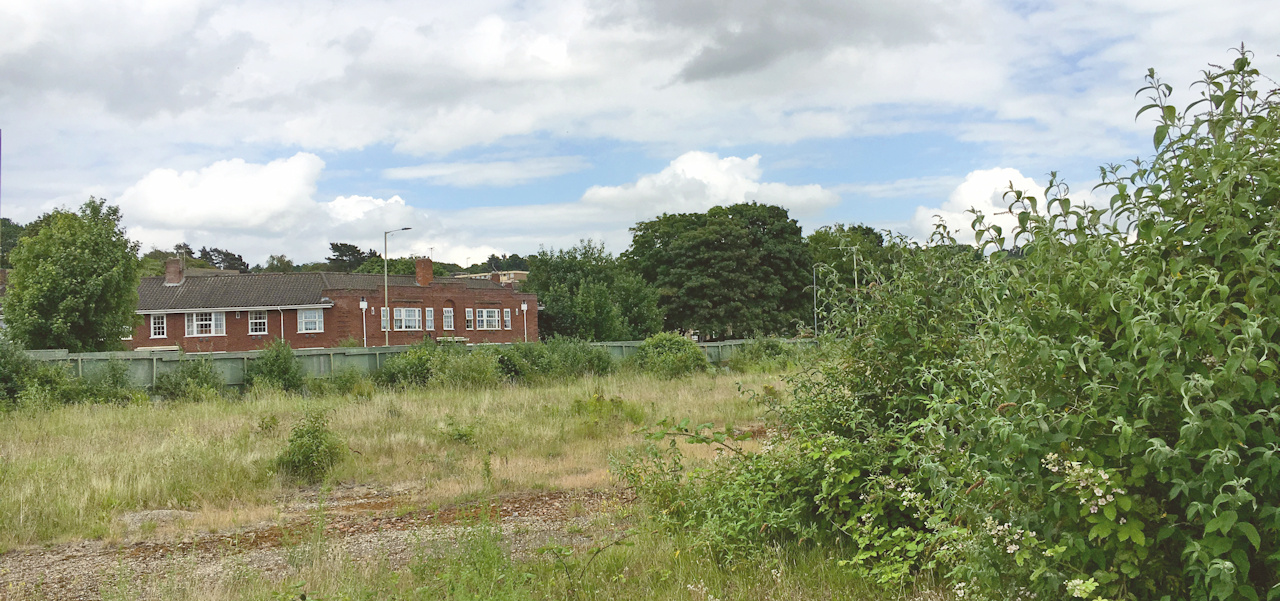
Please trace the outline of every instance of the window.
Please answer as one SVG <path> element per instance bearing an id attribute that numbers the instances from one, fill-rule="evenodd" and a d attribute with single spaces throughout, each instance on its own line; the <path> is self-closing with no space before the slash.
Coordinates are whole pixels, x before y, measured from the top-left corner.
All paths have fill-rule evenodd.
<path id="1" fill-rule="evenodd" d="M 465 308 L 465 325 L 467 330 L 471 330 L 474 329 L 473 324 L 473 309 L 469 308 Z"/>
<path id="2" fill-rule="evenodd" d="M 298 312 L 298 333 L 308 333 L 323 332 L 323 309 L 300 309 Z"/>
<path id="3" fill-rule="evenodd" d="M 421 315 L 421 309 L 415 308 L 394 308 L 394 326 L 396 330 L 422 330 Z"/>
<path id="4" fill-rule="evenodd" d="M 165 315 L 157 314 L 150 316 L 151 338 L 167 338 L 167 321 Z"/>
<path id="5" fill-rule="evenodd" d="M 259 335 L 268 333 L 267 311 L 249 311 L 249 321 L 248 332 L 252 335 Z"/>
<path id="6" fill-rule="evenodd" d="M 511 329 L 511 309 L 503 309 L 503 319 L 504 329 L 509 330 Z"/>
<path id="7" fill-rule="evenodd" d="M 499 311 L 496 309 L 477 309 L 477 329 L 482 330 L 496 330 L 500 329 L 499 320 Z"/>
<path id="8" fill-rule="evenodd" d="M 425 308 L 425 320 L 424 329 L 429 331 L 435 329 L 434 320 L 434 312 L 433 308 Z"/>
<path id="9" fill-rule="evenodd" d="M 389 312 L 388 308 L 384 307 L 381 310 L 381 331 L 388 331 L 389 327 Z"/>
<path id="10" fill-rule="evenodd" d="M 199 313 L 190 313 L 186 314 L 186 336 L 221 336 L 225 335 L 225 314 L 222 312 L 201 312 Z"/>
<path id="11" fill-rule="evenodd" d="M 450 307 L 443 308 L 442 325 L 443 330 L 447 330 L 451 331 L 454 330 L 454 309 Z"/>

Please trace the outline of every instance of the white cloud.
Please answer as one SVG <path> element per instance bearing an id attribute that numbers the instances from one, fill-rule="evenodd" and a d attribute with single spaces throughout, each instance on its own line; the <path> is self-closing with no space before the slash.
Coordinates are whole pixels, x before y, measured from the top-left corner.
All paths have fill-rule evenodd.
<path id="1" fill-rule="evenodd" d="M 581 171 L 591 166 L 582 156 L 553 156 L 549 157 L 536 157 L 517 160 L 478 162 L 429 163 L 415 166 L 387 169 L 383 171 L 384 177 L 397 180 L 420 179 L 434 184 L 463 187 L 490 186 L 511 186 L 535 180 Z"/>
<path id="2" fill-rule="evenodd" d="M 971 171 L 939 207 L 917 207 L 905 233 L 920 240 L 927 240 L 933 232 L 936 223 L 941 220 L 956 237 L 959 242 L 972 244 L 974 240 L 972 226 L 974 216 L 969 210 L 975 210 L 985 216 L 985 223 L 998 225 L 1010 233 L 1017 224 L 1017 217 L 1008 212 L 1010 201 L 1004 195 L 1011 187 L 1040 196 L 1044 187 L 1011 167 Z"/>
<path id="3" fill-rule="evenodd" d="M 323 160 L 304 152 L 289 158 L 258 165 L 239 159 L 220 161 L 201 169 L 181 172 L 169 169 L 157 169 L 132 186 L 119 198 L 129 235 L 147 247 L 169 248 L 184 240 L 196 248 L 206 246 L 223 248 L 242 254 L 250 263 L 263 262 L 271 254 L 285 254 L 298 261 L 322 260 L 328 253 L 329 242 L 345 242 L 382 252 L 383 232 L 409 226 L 413 229 L 390 236 L 390 256 L 429 255 L 448 261 L 480 260 L 499 249 L 487 243 L 460 243 L 457 233 L 446 230 L 435 216 L 406 204 L 398 195 L 387 199 L 353 195 L 320 202 L 315 199 L 316 183 L 324 167 Z"/>
<path id="4" fill-rule="evenodd" d="M 722 158 L 714 153 L 692 151 L 680 155 L 658 173 L 642 175 L 634 182 L 616 186 L 592 186 L 576 202 L 533 205 L 471 208 L 442 216 L 453 228 L 473 230 L 472 236 L 491 236 L 517 248 L 532 248 L 541 245 L 565 247 L 587 237 L 606 242 L 617 252 L 628 247 L 630 236 L 627 230 L 638 221 L 651 219 L 663 213 L 702 212 L 714 206 L 756 201 L 786 207 L 794 216 L 815 215 L 839 201 L 839 195 L 818 185 L 794 185 L 764 181 L 759 156 Z"/>

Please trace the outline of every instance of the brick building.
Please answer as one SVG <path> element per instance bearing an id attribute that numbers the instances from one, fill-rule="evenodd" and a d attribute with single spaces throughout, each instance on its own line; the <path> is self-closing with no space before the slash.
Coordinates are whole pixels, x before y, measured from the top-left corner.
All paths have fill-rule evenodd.
<path id="1" fill-rule="evenodd" d="M 366 346 L 382 346 L 385 326 L 389 320 L 391 345 L 412 344 L 427 338 L 470 343 L 531 341 L 537 339 L 537 297 L 491 280 L 433 277 L 431 259 L 417 259 L 416 275 L 389 275 L 389 311 L 383 311 L 383 275 L 318 272 L 243 274 L 202 270 L 185 270 L 180 259 L 170 259 L 164 276 L 143 278 L 139 286 L 139 313 L 144 318 L 126 344 L 133 349 L 182 349 L 189 352 L 241 351 L 258 349 L 273 338 L 282 337 L 295 348 L 329 348 L 351 340 Z"/>

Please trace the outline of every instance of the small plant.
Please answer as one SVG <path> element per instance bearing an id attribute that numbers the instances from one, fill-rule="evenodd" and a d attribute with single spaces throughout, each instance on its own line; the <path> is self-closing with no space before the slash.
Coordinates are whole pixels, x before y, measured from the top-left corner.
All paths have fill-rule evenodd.
<path id="1" fill-rule="evenodd" d="M 16 408 L 19 394 L 27 385 L 28 381 L 37 369 L 36 361 L 26 354 L 20 346 L 5 339 L 0 339 L 0 410 Z"/>
<path id="2" fill-rule="evenodd" d="M 247 385 L 275 387 L 288 392 L 297 392 L 302 390 L 305 384 L 305 377 L 301 363 L 297 358 L 288 342 L 280 338 L 276 338 L 264 346 L 259 356 L 248 364 L 245 377 Z"/>
<path id="3" fill-rule="evenodd" d="M 346 446 L 329 427 L 326 413 L 319 410 L 312 410 L 307 412 L 301 421 L 293 427 L 286 447 L 276 459 L 276 465 L 281 472 L 309 483 L 315 483 L 321 481 L 333 466 L 337 464 L 346 454 Z"/>
<path id="4" fill-rule="evenodd" d="M 257 429 L 259 433 L 270 436 L 275 434 L 280 422 L 280 420 L 278 416 L 274 414 L 268 414 L 260 418 L 257 425 Z"/>
<path id="5" fill-rule="evenodd" d="M 166 400 L 187 400 L 196 401 L 213 399 L 218 397 L 223 386 L 223 379 L 207 357 L 191 358 L 184 358 L 178 364 L 175 369 L 157 374 L 155 382 L 151 390 L 153 395 Z"/>
<path id="6" fill-rule="evenodd" d="M 637 349 L 636 353 L 631 359 L 641 371 L 669 379 L 673 379 L 709 370 L 711 366 L 704 352 L 692 341 L 678 334 L 669 332 L 654 335 L 644 341 Z"/>

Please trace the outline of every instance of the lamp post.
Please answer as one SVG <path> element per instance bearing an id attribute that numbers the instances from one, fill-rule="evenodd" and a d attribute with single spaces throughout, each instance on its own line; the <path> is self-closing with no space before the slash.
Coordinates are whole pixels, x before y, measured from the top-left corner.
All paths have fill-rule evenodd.
<path id="1" fill-rule="evenodd" d="M 524 333 L 524 341 L 528 343 L 527 330 L 527 301 L 522 301 L 520 307 L 522 318 Z"/>
<path id="2" fill-rule="evenodd" d="M 384 231 L 384 304 L 382 310 L 386 315 L 386 324 L 384 330 L 384 346 L 389 346 L 389 335 L 392 321 L 391 310 L 389 306 L 389 295 L 388 254 L 388 240 L 389 234 L 412 229 L 411 227 L 404 227 L 394 230 Z M 380 324 L 383 324 L 380 314 Z"/>

